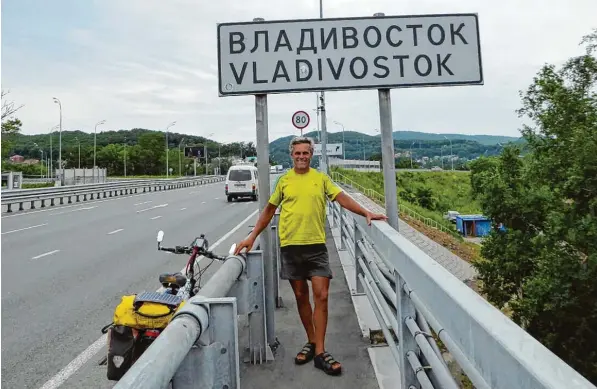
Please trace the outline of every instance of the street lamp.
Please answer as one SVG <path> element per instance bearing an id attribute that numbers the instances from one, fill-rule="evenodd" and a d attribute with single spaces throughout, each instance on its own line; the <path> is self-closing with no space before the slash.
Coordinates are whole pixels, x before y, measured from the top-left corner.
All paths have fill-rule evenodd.
<path id="1" fill-rule="evenodd" d="M 451 139 L 450 139 L 446 136 L 443 137 L 448 140 L 449 140 L 451 149 L 450 154 L 451 164 L 451 168 L 452 172 L 454 170 L 453 161 L 453 154 L 452 143 Z"/>
<path id="2" fill-rule="evenodd" d="M 61 141 L 62 121 L 62 109 L 60 100 L 54 97 L 53 96 L 53 101 L 59 105 L 60 114 L 59 131 L 59 168 L 61 173 L 60 182 L 61 180 L 61 185 L 64 185 L 64 171 L 61 154 L 62 145 Z"/>
<path id="3" fill-rule="evenodd" d="M 75 136 L 75 141 L 77 141 L 78 145 L 78 169 L 82 168 L 81 167 L 80 149 L 80 141 L 77 136 L 76 138 Z"/>
<path id="4" fill-rule="evenodd" d="M 54 176 L 53 167 L 53 153 L 52 144 L 53 132 L 57 127 L 58 129 L 59 125 L 56 125 L 50 129 L 50 152 L 49 165 L 48 169 L 50 173 L 49 176 L 51 178 L 55 177 Z"/>
<path id="5" fill-rule="evenodd" d="M 181 156 L 182 152 L 181 151 L 181 147 L 185 139 L 184 136 L 179 144 L 178 150 L 179 148 L 179 176 L 182 176 L 182 169 Z"/>
<path id="6" fill-rule="evenodd" d="M 168 129 L 176 124 L 176 121 L 174 121 L 167 126 L 165 131 L 166 139 L 166 176 L 169 177 L 169 168 L 168 143 Z"/>
<path id="7" fill-rule="evenodd" d="M 96 136 L 98 124 L 99 125 L 103 124 L 107 121 L 103 120 L 102 120 L 97 123 L 96 124 L 94 130 L 94 147 L 93 166 L 93 175 L 94 181 L 95 183 L 96 169 Z"/>
<path id="8" fill-rule="evenodd" d="M 39 148 L 40 154 L 41 152 L 40 167 L 40 178 L 43 178 L 43 151 L 41 147 L 36 143 L 34 143 L 34 146 Z"/>

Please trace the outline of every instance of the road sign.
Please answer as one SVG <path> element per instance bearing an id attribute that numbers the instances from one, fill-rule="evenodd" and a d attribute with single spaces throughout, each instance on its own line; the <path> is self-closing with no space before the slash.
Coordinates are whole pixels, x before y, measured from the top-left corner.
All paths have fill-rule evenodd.
<path id="1" fill-rule="evenodd" d="M 301 130 L 305 128 L 309 125 L 310 121 L 310 118 L 307 112 L 303 111 L 296 111 L 292 116 L 292 123 L 297 129 L 301 129 Z"/>
<path id="2" fill-rule="evenodd" d="M 341 142 L 337 144 L 327 144 L 326 150 L 328 156 L 339 156 L 343 155 L 343 151 Z M 322 154 L 322 148 L 320 143 L 316 143 L 314 149 L 314 156 L 321 156 Z"/>
<path id="3" fill-rule="evenodd" d="M 389 16 L 229 23 L 217 24 L 219 72 L 219 96 L 313 91 L 468 85 L 483 85 L 483 80 L 478 19 L 476 14 L 446 14 L 440 15 Z"/>

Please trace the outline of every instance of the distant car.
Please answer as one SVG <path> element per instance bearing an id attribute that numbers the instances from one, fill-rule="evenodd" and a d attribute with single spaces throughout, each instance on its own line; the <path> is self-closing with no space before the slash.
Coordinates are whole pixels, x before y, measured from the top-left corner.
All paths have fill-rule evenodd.
<path id="1" fill-rule="evenodd" d="M 227 201 L 230 202 L 235 199 L 243 197 L 251 197 L 253 201 L 257 201 L 259 193 L 258 188 L 258 170 L 255 166 L 249 165 L 236 165 L 229 168 L 227 175 L 225 189 L 225 193 L 227 197 Z"/>
<path id="2" fill-rule="evenodd" d="M 440 171 L 444 170 L 442 168 L 438 166 L 435 166 L 430 169 L 433 171 Z"/>

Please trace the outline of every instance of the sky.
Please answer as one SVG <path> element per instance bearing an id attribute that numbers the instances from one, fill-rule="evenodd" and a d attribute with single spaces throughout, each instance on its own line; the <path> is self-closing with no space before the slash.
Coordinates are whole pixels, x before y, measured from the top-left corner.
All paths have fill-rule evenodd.
<path id="1" fill-rule="evenodd" d="M 217 23 L 251 21 L 255 16 L 270 20 L 319 18 L 318 0 L 256 0 L 252 1 L 230 0 L 207 1 L 187 0 L 1 0 L 1 78 L 3 90 L 10 90 L 9 98 L 24 106 L 18 113 L 24 134 L 46 133 L 59 122 L 59 108 L 51 99 L 58 97 L 62 104 L 63 129 L 93 132 L 96 122 L 107 120 L 98 130 L 141 128 L 160 130 L 176 120 L 170 131 L 209 137 L 220 142 L 255 141 L 255 105 L 253 96 L 218 97 Z M 545 63 L 561 64 L 571 56 L 583 54 L 580 39 L 597 27 L 597 0 L 504 0 L 497 2 L 482 2 L 474 0 L 323 0 L 324 17 L 370 16 L 377 12 L 393 15 L 456 13 L 478 13 L 484 80 L 483 86 L 394 89 L 391 94 L 393 129 L 439 133 L 487 134 L 517 136 L 523 122 L 515 112 L 520 106 L 519 92 L 531 84 L 534 76 Z M 377 90 L 326 92 L 326 105 L 329 133 L 342 130 L 334 121 L 342 123 L 345 129 L 375 134 L 380 125 Z M 291 123 L 292 112 L 305 109 L 311 116 L 310 131 L 316 128 L 316 94 L 311 92 L 272 95 L 268 96 L 269 140 L 298 133 Z"/>

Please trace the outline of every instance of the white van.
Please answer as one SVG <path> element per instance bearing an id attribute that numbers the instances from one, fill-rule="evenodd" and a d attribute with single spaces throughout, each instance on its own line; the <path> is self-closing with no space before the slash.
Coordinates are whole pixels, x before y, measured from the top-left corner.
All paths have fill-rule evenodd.
<path id="1" fill-rule="evenodd" d="M 225 193 L 227 197 L 228 202 L 230 202 L 234 199 L 242 197 L 251 197 L 253 201 L 257 201 L 259 193 L 258 190 L 258 170 L 255 166 L 249 165 L 234 165 L 229 168 L 226 179 Z"/>

